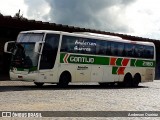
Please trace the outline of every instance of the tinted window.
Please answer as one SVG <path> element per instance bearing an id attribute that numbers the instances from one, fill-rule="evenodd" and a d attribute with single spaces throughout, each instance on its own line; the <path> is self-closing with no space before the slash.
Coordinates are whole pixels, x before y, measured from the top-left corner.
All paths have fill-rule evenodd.
<path id="1" fill-rule="evenodd" d="M 46 37 L 45 42 L 42 53 L 40 65 L 40 69 L 52 69 L 54 66 L 57 54 L 58 48 L 59 39 L 59 35 L 53 34 L 47 34 Z"/>
<path id="2" fill-rule="evenodd" d="M 110 42 L 106 41 L 99 40 L 101 41 L 97 40 L 96 50 L 96 54 L 103 55 L 110 55 Z"/>
<path id="3" fill-rule="evenodd" d="M 151 60 L 154 56 L 154 47 L 150 46 L 145 46 L 144 51 L 144 57 L 146 58 L 150 58 Z"/>
<path id="4" fill-rule="evenodd" d="M 65 52 L 78 53 L 94 54 L 96 53 L 96 48 L 97 44 L 95 39 L 91 39 L 78 37 L 67 36 L 63 36 L 62 41 L 61 52 Z"/>
<path id="5" fill-rule="evenodd" d="M 131 44 L 125 44 L 125 56 L 128 57 L 134 57 L 135 53 L 135 45 Z"/>
<path id="6" fill-rule="evenodd" d="M 150 46 L 141 45 L 133 44 L 125 44 L 125 56 L 128 57 L 143 58 L 153 59 L 154 55 L 154 47 Z"/>
<path id="7" fill-rule="evenodd" d="M 111 42 L 111 55 L 122 56 L 124 56 L 124 44 L 123 43 L 115 42 Z"/>
<path id="8" fill-rule="evenodd" d="M 131 44 L 127 43 L 116 42 L 94 39 L 85 38 L 69 36 L 63 36 L 62 40 L 61 51 L 62 52 L 80 53 L 85 54 L 89 54 L 106 55 L 116 56 L 127 57 L 144 58 L 153 58 L 154 54 L 154 48 L 151 46 L 147 46 L 135 44 Z"/>
<path id="9" fill-rule="evenodd" d="M 124 56 L 124 44 L 122 43 L 118 43 L 118 56 Z"/>
<path id="10" fill-rule="evenodd" d="M 116 42 L 111 42 L 111 55 L 116 55 L 114 56 L 118 55 L 118 43 Z"/>
<path id="11" fill-rule="evenodd" d="M 140 45 L 135 45 L 135 53 L 134 57 L 141 58 L 145 57 L 143 55 L 144 50 L 144 46 Z"/>

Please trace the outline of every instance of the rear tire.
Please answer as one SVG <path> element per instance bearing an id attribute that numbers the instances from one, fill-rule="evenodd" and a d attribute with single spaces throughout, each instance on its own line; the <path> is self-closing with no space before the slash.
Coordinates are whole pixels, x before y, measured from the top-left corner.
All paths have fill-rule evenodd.
<path id="1" fill-rule="evenodd" d="M 128 88 L 133 86 L 133 79 L 131 74 L 129 73 L 127 73 L 124 78 L 124 79 L 123 83 L 124 87 Z"/>
<path id="2" fill-rule="evenodd" d="M 42 87 L 44 83 L 36 82 L 33 83 L 38 87 Z"/>
<path id="3" fill-rule="evenodd" d="M 138 87 L 139 84 L 141 80 L 141 78 L 140 74 L 136 73 L 134 76 L 133 81 L 133 87 Z"/>

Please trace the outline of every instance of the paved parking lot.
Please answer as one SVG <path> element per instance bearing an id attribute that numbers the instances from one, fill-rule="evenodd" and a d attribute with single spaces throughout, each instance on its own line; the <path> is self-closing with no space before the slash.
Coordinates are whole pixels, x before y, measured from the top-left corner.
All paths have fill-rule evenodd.
<path id="1" fill-rule="evenodd" d="M 63 89 L 59 88 L 55 85 L 46 84 L 41 88 L 37 88 L 34 84 L 29 82 L 11 81 L 0 81 L 0 111 L 160 111 L 160 81 L 156 80 L 153 82 L 140 84 L 139 88 L 130 88 L 108 87 L 102 87 L 95 83 L 89 84 L 71 84 L 67 89 Z"/>

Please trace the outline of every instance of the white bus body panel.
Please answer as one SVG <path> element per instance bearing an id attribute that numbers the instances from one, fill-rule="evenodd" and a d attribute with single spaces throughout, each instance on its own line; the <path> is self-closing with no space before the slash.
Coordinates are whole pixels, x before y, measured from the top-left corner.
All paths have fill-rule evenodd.
<path id="1" fill-rule="evenodd" d="M 140 73 L 141 77 L 141 82 L 146 82 L 153 81 L 155 72 L 155 68 L 139 67 L 130 67 L 130 60 L 126 67 L 123 75 L 113 74 L 112 75 L 112 70 L 113 66 L 109 65 L 104 65 L 84 64 L 80 64 L 64 63 L 60 63 L 60 53 L 61 41 L 62 41 L 60 38 L 60 42 L 56 60 L 54 68 L 49 70 L 43 70 L 35 71 L 35 73 L 28 73 L 24 71 L 10 71 L 10 76 L 11 80 L 21 80 L 38 82 L 51 83 L 58 83 L 59 81 L 60 76 L 64 71 L 68 71 L 71 75 L 71 82 L 122 82 L 126 73 L 131 73 L 131 74 L 133 78 L 136 73 Z M 127 40 L 125 41 L 121 39 L 118 39 L 117 42 L 121 42 L 128 43 L 130 42 Z M 152 43 L 144 42 L 137 42 L 143 45 L 149 45 Z M 74 34 L 75 33 L 62 33 L 61 35 L 62 37 L 62 34 L 66 35 L 70 35 L 74 36 Z M 75 36 L 86 36 L 88 35 L 83 35 L 77 34 Z M 114 36 L 113 40 L 108 40 L 110 41 L 114 41 L 115 37 Z M 98 37 L 100 37 L 104 39 L 105 41 L 105 38 L 101 36 Z M 154 53 L 154 59 L 152 60 L 155 60 L 155 55 Z M 90 55 L 85 55 L 84 53 L 84 56 L 88 56 Z M 49 31 L 47 31 L 51 33 L 53 32 Z M 93 36 L 92 37 L 93 38 L 97 38 Z M 92 36 L 87 36 L 89 37 L 87 38 L 91 37 Z M 153 44 L 154 48 L 156 47 Z M 106 57 L 110 57 L 112 56 L 108 56 Z M 129 58 L 127 59 L 132 59 L 130 58 Z M 37 32 L 36 30 L 35 33 Z"/>
<path id="2" fill-rule="evenodd" d="M 92 68 L 91 72 L 92 70 L 91 75 L 91 81 L 96 82 L 101 82 L 103 79 L 104 72 L 104 68 L 102 64 L 101 66 L 99 65 L 93 65 Z"/>

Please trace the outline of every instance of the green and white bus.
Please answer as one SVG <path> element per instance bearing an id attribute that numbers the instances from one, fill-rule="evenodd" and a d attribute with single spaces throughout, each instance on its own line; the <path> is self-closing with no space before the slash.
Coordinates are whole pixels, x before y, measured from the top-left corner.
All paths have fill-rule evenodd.
<path id="1" fill-rule="evenodd" d="M 125 40 L 119 37 L 89 33 L 70 33 L 58 31 L 38 30 L 28 31 L 21 32 L 18 36 L 16 41 L 6 42 L 4 48 L 4 52 L 12 54 L 10 69 L 10 79 L 13 80 L 30 81 L 34 82 L 37 86 L 41 86 L 45 83 L 56 83 L 62 87 L 66 87 L 70 83 L 96 82 L 102 85 L 112 84 L 116 83 L 128 87 L 137 86 L 141 82 L 152 82 L 154 78 L 155 74 L 155 66 L 156 62 L 155 60 L 156 56 L 155 51 L 155 45 L 150 42 L 145 42 Z"/>

